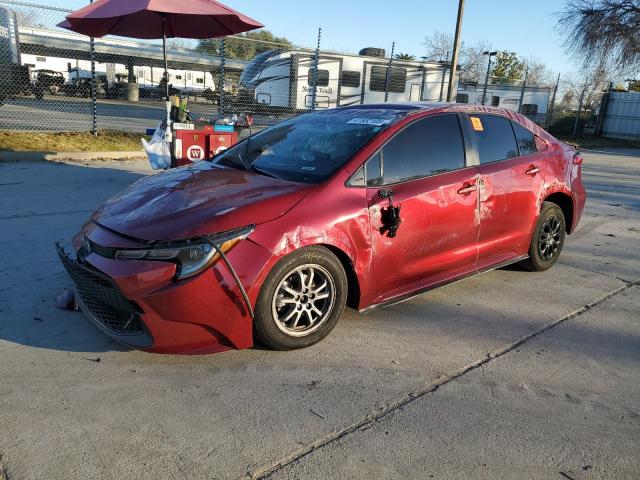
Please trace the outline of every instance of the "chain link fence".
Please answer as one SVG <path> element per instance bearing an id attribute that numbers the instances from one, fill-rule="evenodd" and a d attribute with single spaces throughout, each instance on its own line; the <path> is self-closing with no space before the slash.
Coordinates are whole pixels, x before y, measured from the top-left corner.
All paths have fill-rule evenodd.
<path id="1" fill-rule="evenodd" d="M 171 38 L 168 42 L 168 80 L 170 93 L 186 101 L 190 120 L 207 122 L 241 113 L 251 114 L 257 126 L 270 125 L 290 116 L 312 110 L 359 104 L 418 101 L 444 101 L 447 95 L 450 67 L 449 62 L 419 60 L 410 55 L 398 54 L 394 43 L 390 49 L 366 48 L 358 52 L 347 53 L 323 49 L 322 30 L 312 31 L 318 41 L 313 45 L 297 45 L 286 40 L 266 41 L 240 35 L 201 41 Z M 0 130 L 47 131 L 84 131 L 115 130 L 141 133 L 156 126 L 166 115 L 164 102 L 165 82 L 161 41 L 147 41 L 111 36 L 94 40 L 57 27 L 70 10 L 20 1 L 0 0 Z M 454 96 L 457 102 L 498 106 L 520 112 L 561 137 L 597 135 L 615 130 L 617 126 L 606 122 L 601 105 L 605 98 L 604 94 L 585 87 L 580 98 L 567 99 L 563 92 L 569 88 L 569 80 L 559 80 L 555 85 L 543 86 L 532 83 L 526 74 L 524 80 L 508 82 L 490 78 L 489 85 L 461 82 Z"/>
<path id="2" fill-rule="evenodd" d="M 396 56 L 393 46 L 390 53 L 378 48 L 367 48 L 357 53 L 345 53 L 322 49 L 322 31 L 317 31 L 317 45 L 307 46 L 250 39 L 243 35 L 200 41 L 177 39 L 168 41 L 168 81 L 171 93 L 187 101 L 190 119 L 208 121 L 223 116 L 244 113 L 253 114 L 256 125 L 270 125 L 284 118 L 307 111 L 347 105 L 386 102 L 437 101 L 445 98 L 449 71 L 447 63 L 422 61 L 409 56 Z M 64 9 L 17 1 L 0 1 L 0 100 L 0 129 L 60 131 L 119 130 L 142 132 L 156 125 L 164 116 L 164 73 L 161 43 L 110 36 L 94 40 L 56 27 L 70 11 Z"/>

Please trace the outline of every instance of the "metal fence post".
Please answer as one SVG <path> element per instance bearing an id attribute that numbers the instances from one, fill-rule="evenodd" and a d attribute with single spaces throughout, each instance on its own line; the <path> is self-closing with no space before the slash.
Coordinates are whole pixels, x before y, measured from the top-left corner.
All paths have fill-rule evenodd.
<path id="1" fill-rule="evenodd" d="M 573 138 L 577 137 L 580 118 L 581 117 L 582 107 L 584 99 L 584 97 L 587 87 L 587 83 L 585 83 L 585 85 L 582 91 L 580 96 L 578 109 L 574 126 L 573 130 L 572 135 Z"/>
<path id="2" fill-rule="evenodd" d="M 388 101 L 389 91 L 389 87 L 391 76 L 391 72 L 393 63 L 393 59 L 395 50 L 395 42 L 392 43 L 391 55 L 390 55 L 385 84 L 385 95 L 384 102 L 387 103 Z"/>
<path id="3" fill-rule="evenodd" d="M 95 42 L 93 36 L 90 39 L 90 50 L 91 72 L 91 86 L 92 108 L 93 109 L 92 116 L 92 132 L 95 137 L 98 133 L 97 128 L 97 84 L 96 80 L 95 57 Z M 90 0 L 90 3 L 93 3 L 93 0 Z"/>
<path id="4" fill-rule="evenodd" d="M 443 67 L 443 69 L 440 88 L 439 101 L 441 102 L 443 101 L 445 80 L 447 69 L 447 65 L 449 61 L 449 52 L 447 52 L 446 55 L 445 63 Z"/>
<path id="5" fill-rule="evenodd" d="M 219 115 L 224 115 L 225 107 L 225 67 L 226 45 L 226 37 L 223 37 L 220 43 L 220 61 L 219 84 L 219 88 L 220 92 L 219 97 Z"/>
<path id="6" fill-rule="evenodd" d="M 553 92 L 550 104 L 548 107 L 547 112 L 546 127 L 548 128 L 549 127 L 552 120 L 553 112 L 555 105 L 556 98 L 557 92 L 559 85 L 561 75 L 559 72 L 557 79 Z"/>
<path id="7" fill-rule="evenodd" d="M 311 100 L 311 110 L 315 112 L 316 106 L 317 89 L 318 77 L 318 73 L 319 59 L 322 30 L 321 26 L 318 30 L 317 44 L 316 49 L 314 55 L 312 71 L 313 73 L 312 77 Z"/>
<path id="8" fill-rule="evenodd" d="M 522 85 L 520 93 L 519 104 L 518 113 L 522 113 L 522 108 L 525 90 L 526 88 L 528 76 L 528 64 L 525 69 L 525 71 Z"/>
<path id="9" fill-rule="evenodd" d="M 613 89 L 613 82 L 610 82 L 608 89 L 604 94 L 601 101 L 598 118 L 597 118 L 595 131 L 593 135 L 597 136 L 601 135 L 605 116 L 607 111 L 610 96 Z"/>

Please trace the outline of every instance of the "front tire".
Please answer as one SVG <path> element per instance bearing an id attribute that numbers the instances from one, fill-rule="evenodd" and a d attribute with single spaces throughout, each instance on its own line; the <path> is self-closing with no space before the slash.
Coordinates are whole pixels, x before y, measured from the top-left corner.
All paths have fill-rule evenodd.
<path id="1" fill-rule="evenodd" d="M 524 268 L 531 271 L 544 271 L 552 267 L 558 259 L 561 253 L 564 243 L 566 235 L 566 221 L 562 209 L 556 204 L 549 202 L 544 202 L 534 231 L 529 250 L 529 258 L 521 263 Z"/>
<path id="2" fill-rule="evenodd" d="M 261 289 L 257 302 L 254 323 L 254 333 L 257 341 L 274 350 L 292 350 L 308 347 L 320 341 L 332 331 L 344 311 L 347 298 L 348 286 L 346 274 L 338 258 L 327 248 L 319 246 L 310 246 L 298 250 L 280 260 L 267 277 Z"/>

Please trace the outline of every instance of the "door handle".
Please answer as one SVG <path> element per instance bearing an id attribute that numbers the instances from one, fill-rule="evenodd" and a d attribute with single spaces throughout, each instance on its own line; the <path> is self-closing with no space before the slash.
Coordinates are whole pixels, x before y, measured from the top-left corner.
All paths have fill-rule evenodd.
<path id="1" fill-rule="evenodd" d="M 474 184 L 475 185 L 468 185 L 459 189 L 457 193 L 462 195 L 466 195 L 478 190 L 478 186 Z"/>
<path id="2" fill-rule="evenodd" d="M 534 176 L 540 172 L 540 170 L 539 168 L 534 166 L 530 166 L 530 167 L 525 173 L 525 174 L 530 176 Z"/>

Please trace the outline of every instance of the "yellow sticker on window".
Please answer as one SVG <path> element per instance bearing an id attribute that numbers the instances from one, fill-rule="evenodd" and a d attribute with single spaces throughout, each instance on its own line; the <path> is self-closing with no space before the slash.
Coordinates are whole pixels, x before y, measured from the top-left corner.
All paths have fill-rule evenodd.
<path id="1" fill-rule="evenodd" d="M 480 118 L 478 117 L 470 117 L 470 118 L 474 131 L 478 131 L 480 132 L 484 131 L 483 125 Z"/>

